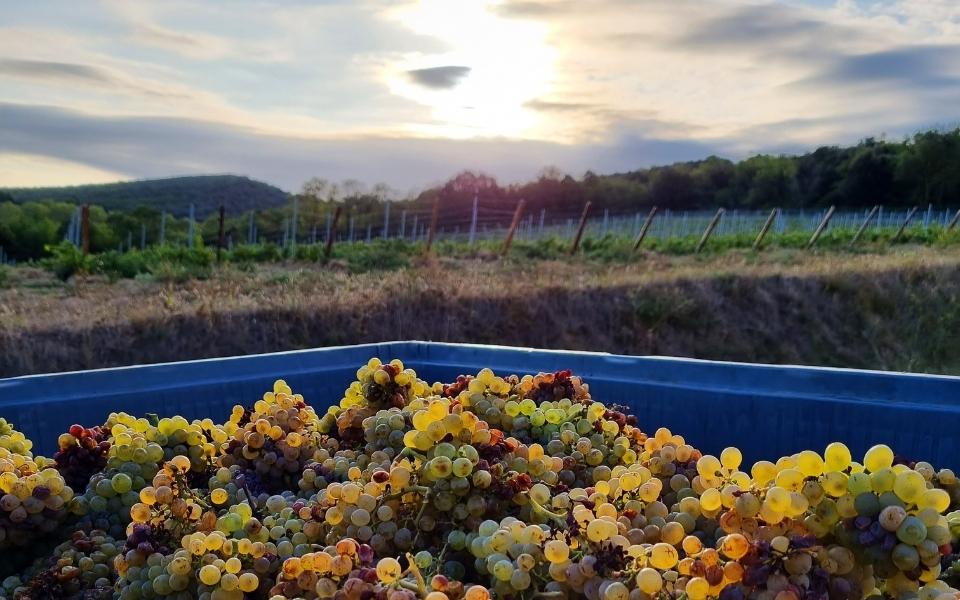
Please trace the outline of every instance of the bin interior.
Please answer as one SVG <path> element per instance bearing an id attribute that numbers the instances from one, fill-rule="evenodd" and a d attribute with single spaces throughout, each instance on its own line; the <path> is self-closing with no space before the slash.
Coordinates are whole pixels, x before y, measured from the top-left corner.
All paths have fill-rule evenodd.
<path id="1" fill-rule="evenodd" d="M 960 467 L 960 378 L 952 377 L 808 367 L 759 365 L 695 360 L 413 341 L 326 348 L 250 356 L 0 379 L 0 413 L 35 442 L 35 452 L 50 456 L 55 450 L 57 437 L 73 423 L 100 424 L 112 410 L 224 420 L 234 404 L 250 405 L 280 377 L 319 411 L 340 399 L 359 366 L 375 355 L 385 360 L 398 357 L 427 381 L 448 381 L 488 366 L 500 375 L 571 369 L 587 381 L 595 400 L 626 405 L 649 434 L 664 425 L 706 453 L 716 453 L 733 444 L 742 450 L 746 463 L 762 459 L 772 460 L 805 449 L 821 450 L 831 441 L 844 441 L 856 457 L 875 443 L 886 443 L 905 459 L 928 461 L 936 467 Z"/>

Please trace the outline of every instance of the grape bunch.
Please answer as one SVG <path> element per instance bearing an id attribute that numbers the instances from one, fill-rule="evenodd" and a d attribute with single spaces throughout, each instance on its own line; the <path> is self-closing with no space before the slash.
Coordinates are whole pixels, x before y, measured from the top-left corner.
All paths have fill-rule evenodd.
<path id="1" fill-rule="evenodd" d="M 301 555 L 288 557 L 284 560 L 275 584 L 270 590 L 271 599 L 285 598 L 290 599 L 310 597 L 315 598 L 332 598 L 337 596 L 340 589 L 347 598 L 358 598 L 374 595 L 375 590 L 374 586 L 379 580 L 378 573 L 381 566 L 372 564 L 374 553 L 370 546 L 363 545 L 350 538 L 343 538 L 334 545 L 326 546 L 321 550 L 308 552 Z"/>
<path id="2" fill-rule="evenodd" d="M 32 457 L 27 449 L 25 455 L 13 452 L 5 447 L 0 447 L 0 552 L 13 554 L 12 547 L 22 547 L 38 543 L 38 538 L 55 532 L 67 514 L 66 505 L 72 500 L 74 493 L 48 459 L 41 456 Z M 0 563 L 0 572 L 5 571 L 4 565 Z M 18 562 L 11 555 L 10 563 Z M 19 444 L 21 448 L 29 448 L 29 445 Z"/>
<path id="3" fill-rule="evenodd" d="M 100 427 L 86 428 L 74 423 L 70 428 L 68 432 L 60 435 L 58 441 L 58 450 L 53 456 L 57 469 L 69 486 L 76 490 L 85 489 L 91 477 L 106 467 L 107 459 L 110 443 Z"/>
<path id="4" fill-rule="evenodd" d="M 501 376 L 486 368 L 446 384 L 427 384 L 399 360 L 363 364 L 339 401 L 318 412 L 282 379 L 252 405 L 235 407 L 225 422 L 111 413 L 102 429 L 77 427 L 61 437 L 60 461 L 31 456 L 31 442 L 0 420 L 0 547 L 47 531 L 69 539 L 49 556 L 0 585 L 0 598 L 69 598 L 247 600 L 860 600 L 960 600 L 960 485 L 952 471 L 901 459 L 883 443 L 870 448 L 858 462 L 842 442 L 747 466 L 736 447 L 709 455 L 665 427 L 646 432 L 626 409 L 593 399 L 588 385 L 569 371 Z M 86 480 L 86 493 L 76 499 L 63 477 Z"/>
<path id="5" fill-rule="evenodd" d="M 107 447 L 106 464 L 104 469 L 90 477 L 84 493 L 70 507 L 73 513 L 82 517 L 81 526 L 88 529 L 93 528 L 101 529 L 118 538 L 123 537 L 125 527 L 131 522 L 130 507 L 137 503 L 141 492 L 167 462 L 179 457 L 187 461 L 185 475 L 192 485 L 206 481 L 214 467 L 215 459 L 220 456 L 220 447 L 227 439 L 226 432 L 210 420 L 190 422 L 179 416 L 168 418 L 138 418 L 122 412 L 110 414 L 102 430 L 107 433 L 104 443 Z"/>
<path id="6" fill-rule="evenodd" d="M 184 538 L 184 546 L 168 553 L 154 552 L 145 557 L 128 553 L 114 562 L 119 576 L 114 597 L 120 600 L 134 600 L 138 598 L 193 598 L 200 597 L 221 600 L 242 600 L 247 592 L 255 592 L 262 586 L 261 577 L 257 575 L 260 561 L 270 562 L 263 555 L 263 544 L 237 543 L 218 532 L 197 532 Z"/>
<path id="7" fill-rule="evenodd" d="M 5 419 L 0 418 L 0 449 L 5 449 L 11 453 L 23 456 L 27 458 L 33 457 L 31 452 L 33 444 L 31 440 L 27 439 L 23 433 L 15 429 L 15 427 Z"/>
<path id="8" fill-rule="evenodd" d="M 29 568 L 25 584 L 19 576 L 0 592 L 0 598 L 7 592 L 7 597 L 25 600 L 108 600 L 112 598 L 116 574 L 112 567 L 112 561 L 119 552 L 119 544 L 104 532 L 95 530 L 89 532 L 75 531 L 70 539 L 58 545 L 50 555 Z"/>
<path id="9" fill-rule="evenodd" d="M 284 381 L 277 381 L 272 392 L 265 393 L 262 399 L 255 403 L 252 411 L 236 405 L 226 426 L 229 437 L 218 460 L 219 468 L 237 467 L 239 474 L 253 474 L 265 491 L 274 492 L 291 488 L 299 478 L 305 464 L 312 459 L 317 447 L 319 435 L 317 431 L 319 421 L 312 407 L 306 405 L 302 397 L 294 394 Z"/>
<path id="10" fill-rule="evenodd" d="M 331 407 L 319 422 L 319 430 L 336 438 L 339 447 L 352 448 L 364 442 L 364 421 L 379 410 L 392 407 L 400 409 L 427 390 L 427 384 L 416 377 L 416 373 L 410 369 L 405 369 L 401 360 L 395 359 L 386 364 L 373 357 L 368 363 L 357 370 L 357 379 L 346 390 L 338 406 Z"/>

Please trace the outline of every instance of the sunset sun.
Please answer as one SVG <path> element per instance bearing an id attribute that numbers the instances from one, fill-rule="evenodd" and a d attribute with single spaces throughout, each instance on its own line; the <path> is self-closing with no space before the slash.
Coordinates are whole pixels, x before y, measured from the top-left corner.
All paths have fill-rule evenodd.
<path id="1" fill-rule="evenodd" d="M 392 16 L 415 33 L 440 39 L 449 50 L 436 54 L 411 53 L 393 64 L 387 76 L 391 91 L 430 108 L 432 119 L 428 122 L 410 123 L 411 132 L 452 137 L 536 135 L 538 116 L 526 104 L 550 93 L 556 52 L 547 42 L 548 26 L 529 21 L 506 18 L 497 14 L 497 3 L 481 0 L 454 2 L 442 0 L 424 0 L 418 4 L 395 11 Z"/>

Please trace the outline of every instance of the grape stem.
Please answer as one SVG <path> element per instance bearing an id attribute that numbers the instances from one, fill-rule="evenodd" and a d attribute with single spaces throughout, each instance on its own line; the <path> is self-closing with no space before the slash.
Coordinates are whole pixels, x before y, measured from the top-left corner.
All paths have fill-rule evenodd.
<path id="1" fill-rule="evenodd" d="M 547 509 L 540 504 L 527 492 L 526 496 L 530 502 L 535 512 L 540 514 L 543 516 L 553 519 L 562 525 L 566 524 L 566 516 L 555 513 Z"/>
<path id="2" fill-rule="evenodd" d="M 248 485 L 246 481 L 244 481 L 243 488 L 244 494 L 246 498 L 247 502 L 251 508 L 252 516 L 262 522 L 262 519 L 256 506 L 251 493 L 250 493 Z"/>
<path id="3" fill-rule="evenodd" d="M 425 456 L 417 452 L 413 448 L 405 447 L 394 459 L 392 462 L 392 465 L 396 465 L 404 458 L 418 458 L 422 461 L 426 460 Z"/>
<path id="4" fill-rule="evenodd" d="M 414 575 L 417 581 L 418 590 L 421 596 L 426 596 L 426 585 L 423 577 L 415 562 L 414 557 L 411 553 L 407 553 L 407 557 L 409 564 L 409 569 Z"/>
<path id="5" fill-rule="evenodd" d="M 438 572 L 443 563 L 443 559 L 445 554 L 447 550 L 448 545 L 446 542 L 442 547 L 436 559 L 435 563 L 438 567 Z"/>
<path id="6" fill-rule="evenodd" d="M 420 518 L 421 518 L 429 502 L 430 498 L 430 491 L 431 490 L 427 489 L 423 496 L 423 500 L 420 508 L 414 520 L 414 525 L 417 531 L 417 533 L 412 543 L 415 545 L 419 538 L 420 531 L 420 527 L 418 526 Z"/>
<path id="7" fill-rule="evenodd" d="M 387 500 L 399 498 L 408 493 L 417 493 L 424 495 L 430 492 L 430 488 L 425 486 L 409 486 L 401 490 L 384 496 L 382 500 Z"/>

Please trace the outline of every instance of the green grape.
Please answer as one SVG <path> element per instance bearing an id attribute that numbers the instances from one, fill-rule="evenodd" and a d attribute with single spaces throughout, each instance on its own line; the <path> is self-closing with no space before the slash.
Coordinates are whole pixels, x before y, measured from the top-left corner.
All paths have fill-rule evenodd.
<path id="1" fill-rule="evenodd" d="M 927 533 L 927 528 L 920 519 L 912 516 L 907 516 L 902 522 L 896 531 L 897 538 L 905 544 L 912 545 L 918 545 L 926 539 Z"/>

